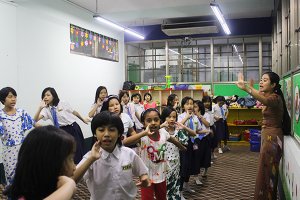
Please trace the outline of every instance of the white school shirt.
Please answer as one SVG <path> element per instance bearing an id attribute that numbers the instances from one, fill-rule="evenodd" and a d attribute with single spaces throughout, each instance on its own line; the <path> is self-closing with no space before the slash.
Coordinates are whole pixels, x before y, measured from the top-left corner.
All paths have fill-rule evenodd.
<path id="1" fill-rule="evenodd" d="M 223 107 L 224 113 L 224 119 L 222 115 L 220 106 L 218 104 L 214 104 L 216 105 L 213 105 L 212 110 L 212 112 L 215 117 L 222 118 L 225 120 L 225 111 Z"/>
<path id="2" fill-rule="evenodd" d="M 214 124 L 214 120 L 212 112 L 208 110 L 206 110 L 204 116 L 203 114 L 203 118 L 209 123 L 209 126 L 213 126 Z M 210 130 L 210 127 L 206 127 L 206 129 Z"/>
<path id="3" fill-rule="evenodd" d="M 144 111 L 144 107 L 143 105 L 139 103 L 137 104 L 133 103 L 135 111 L 136 112 L 137 112 L 140 117 L 142 115 L 140 114 Z M 143 127 L 143 125 L 136 116 L 134 113 L 133 119 L 135 124 L 135 125 L 137 129 L 142 129 Z"/>
<path id="4" fill-rule="evenodd" d="M 94 116 L 99 113 L 101 112 L 102 105 L 98 107 L 97 106 L 96 112 L 95 110 Z M 90 110 L 92 110 L 96 105 L 96 103 L 95 103 L 91 106 Z"/>
<path id="5" fill-rule="evenodd" d="M 85 173 L 83 177 L 87 185 L 89 191 L 91 195 L 90 200 L 134 200 L 137 194 L 137 188 L 135 183 L 133 180 L 133 176 L 140 176 L 149 173 L 147 168 L 141 159 L 132 149 L 123 146 L 119 147 L 117 145 L 112 153 L 107 152 L 103 149 L 101 149 L 102 152 L 101 157 L 92 164 Z M 77 166 L 77 168 L 81 165 L 88 159 L 90 152 L 88 152 Z"/>
<path id="6" fill-rule="evenodd" d="M 193 123 L 193 130 L 196 131 L 202 130 L 202 124 L 199 120 L 197 116 L 193 114 L 191 117 L 192 117 Z M 178 120 L 176 121 L 180 122 L 184 119 L 187 113 L 185 112 L 183 113 L 178 116 Z M 185 122 L 184 126 L 185 125 L 190 128 L 191 128 L 190 125 L 190 118 Z"/>
<path id="7" fill-rule="evenodd" d="M 120 117 L 123 123 L 124 127 L 124 131 L 123 136 L 125 137 L 124 139 L 126 138 L 128 131 L 129 128 L 133 128 L 134 124 L 132 120 L 131 119 L 128 114 L 124 113 L 121 113 Z"/>
<path id="8" fill-rule="evenodd" d="M 133 120 L 135 119 L 133 118 L 135 115 L 135 108 L 133 104 L 131 103 L 127 103 L 127 105 L 122 105 L 123 107 L 123 113 L 124 113 L 128 114 L 131 118 Z"/>
<path id="9" fill-rule="evenodd" d="M 149 179 L 154 183 L 160 183 L 166 180 L 167 167 L 166 162 L 167 162 L 165 154 L 167 141 L 170 137 L 169 133 L 168 133 L 164 128 L 159 130 L 159 140 L 155 141 L 151 139 L 147 136 L 142 137 L 141 140 L 141 157 L 147 167 L 148 167 L 149 171 Z"/>
<path id="10" fill-rule="evenodd" d="M 56 107 L 56 113 L 59 126 L 64 126 L 71 125 L 72 123 L 76 122 L 76 118 L 72 111 L 74 111 L 68 103 L 60 101 Z M 49 107 L 44 107 L 39 114 L 43 116 L 43 120 L 47 120 L 49 119 L 53 122 L 54 122 L 51 114 L 51 110 L 52 106 L 47 106 Z"/>

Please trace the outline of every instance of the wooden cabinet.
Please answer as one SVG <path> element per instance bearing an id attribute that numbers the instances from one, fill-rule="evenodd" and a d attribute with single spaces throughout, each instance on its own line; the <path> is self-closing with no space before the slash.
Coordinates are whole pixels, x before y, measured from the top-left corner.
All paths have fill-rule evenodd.
<path id="1" fill-rule="evenodd" d="M 194 89 L 196 90 L 130 90 L 129 93 L 130 96 L 135 93 L 139 93 L 142 97 L 142 101 L 145 93 L 149 92 L 152 96 L 153 102 L 154 100 L 157 104 L 158 108 L 160 111 L 161 112 L 163 107 L 167 105 L 167 99 L 169 95 L 174 93 L 175 94 L 179 97 L 179 101 L 186 96 L 190 96 L 191 97 L 195 100 L 201 100 L 203 96 L 203 90 L 198 90 Z"/>
<path id="2" fill-rule="evenodd" d="M 262 115 L 262 110 L 259 108 L 250 108 L 252 109 L 246 108 L 229 108 L 229 114 L 227 120 L 228 127 L 229 131 L 229 133 L 236 135 L 237 134 L 241 134 L 241 140 L 244 140 L 244 133 L 246 129 L 261 129 Z M 250 124 L 252 120 L 256 120 L 258 124 Z"/>

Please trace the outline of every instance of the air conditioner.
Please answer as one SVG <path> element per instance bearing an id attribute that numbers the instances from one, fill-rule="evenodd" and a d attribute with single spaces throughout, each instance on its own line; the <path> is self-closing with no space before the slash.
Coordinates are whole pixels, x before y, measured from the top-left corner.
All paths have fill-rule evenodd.
<path id="1" fill-rule="evenodd" d="M 174 23 L 166 23 L 161 25 L 161 29 L 165 34 L 169 36 L 186 35 L 205 34 L 217 33 L 219 32 L 218 27 L 215 22 L 216 21 L 198 21 L 194 22 Z"/>

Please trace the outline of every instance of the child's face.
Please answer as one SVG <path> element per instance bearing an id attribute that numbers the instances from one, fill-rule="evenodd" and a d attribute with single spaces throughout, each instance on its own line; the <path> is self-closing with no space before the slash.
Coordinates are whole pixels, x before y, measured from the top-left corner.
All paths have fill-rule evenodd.
<path id="1" fill-rule="evenodd" d="M 193 107 L 194 113 L 198 113 L 200 109 L 197 103 L 194 103 L 194 109 Z"/>
<path id="2" fill-rule="evenodd" d="M 157 112 L 155 111 L 150 111 L 150 112 L 146 114 L 144 122 L 145 127 L 149 126 L 150 131 L 153 132 L 157 132 L 160 128 L 160 118 Z"/>
<path id="3" fill-rule="evenodd" d="M 119 137 L 118 130 L 116 127 L 111 126 L 107 125 L 109 126 L 101 126 L 96 129 L 96 136 L 98 141 L 100 141 L 100 144 L 102 148 L 108 152 L 113 152 L 114 148 L 115 148 L 118 137 Z"/>
<path id="4" fill-rule="evenodd" d="M 124 94 L 121 99 L 121 101 L 125 104 L 127 104 L 129 101 L 129 96 L 126 94 Z"/>
<path id="5" fill-rule="evenodd" d="M 140 100 L 139 96 L 134 96 L 133 98 L 133 102 L 136 104 L 138 104 Z"/>
<path id="6" fill-rule="evenodd" d="M 106 89 L 102 89 L 99 94 L 99 98 L 102 102 L 104 100 L 107 95 L 107 93 Z"/>
<path id="7" fill-rule="evenodd" d="M 43 100 L 44 100 L 45 104 L 50 105 L 51 105 L 53 101 L 53 97 L 50 91 L 46 91 L 48 92 L 45 92 Z"/>
<path id="8" fill-rule="evenodd" d="M 208 101 L 206 102 L 204 102 L 204 107 L 208 109 L 210 108 L 210 102 Z"/>
<path id="9" fill-rule="evenodd" d="M 150 95 L 146 95 L 145 98 L 145 99 L 148 103 L 151 99 Z"/>
<path id="10" fill-rule="evenodd" d="M 121 111 L 120 106 L 120 104 L 118 100 L 114 98 L 110 100 L 109 103 L 108 110 L 111 112 L 118 114 L 120 114 L 120 109 Z"/>
<path id="11" fill-rule="evenodd" d="M 72 153 L 69 155 L 68 156 L 64 162 L 63 170 L 62 171 L 62 175 L 69 176 L 67 177 L 72 177 L 74 174 L 74 172 L 76 168 L 76 166 L 74 162 L 74 157 L 75 153 Z"/>
<path id="12" fill-rule="evenodd" d="M 166 116 L 166 121 L 168 122 L 169 126 L 174 126 L 176 121 L 177 113 L 174 111 L 173 110 L 167 118 Z"/>
<path id="13" fill-rule="evenodd" d="M 174 100 L 173 101 L 173 105 L 177 104 L 178 105 L 179 104 L 179 100 L 178 96 L 175 96 Z"/>
<path id="14" fill-rule="evenodd" d="M 5 107 L 13 108 L 16 104 L 17 98 L 17 96 L 13 95 L 10 91 L 5 99 L 4 104 Z"/>
<path id="15" fill-rule="evenodd" d="M 193 105 L 194 107 L 193 102 L 193 100 L 189 99 L 191 100 L 189 100 L 184 104 L 184 108 L 185 112 L 190 113 L 188 114 L 192 114 L 193 110 Z"/>

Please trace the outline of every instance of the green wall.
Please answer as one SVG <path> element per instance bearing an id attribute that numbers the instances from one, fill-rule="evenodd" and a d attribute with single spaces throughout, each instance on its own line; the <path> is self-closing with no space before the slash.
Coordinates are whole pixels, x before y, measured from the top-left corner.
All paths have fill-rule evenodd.
<path id="1" fill-rule="evenodd" d="M 248 95 L 249 94 L 240 89 L 233 83 L 225 83 L 223 84 L 214 84 L 214 91 L 213 89 L 214 96 L 227 96 L 238 95 L 239 97 L 243 97 Z M 259 88 L 259 84 L 254 84 L 254 88 L 258 89 Z"/>

